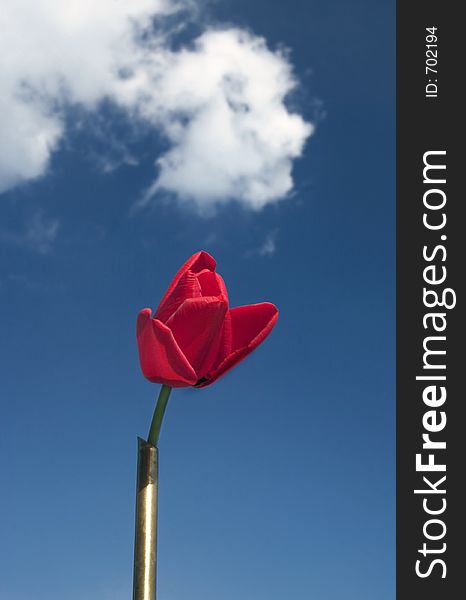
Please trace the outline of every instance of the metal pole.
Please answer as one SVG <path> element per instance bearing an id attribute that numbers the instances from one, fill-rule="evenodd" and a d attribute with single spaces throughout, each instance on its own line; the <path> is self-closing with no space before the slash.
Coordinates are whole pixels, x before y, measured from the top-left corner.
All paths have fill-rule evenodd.
<path id="1" fill-rule="evenodd" d="M 158 493 L 158 448 L 138 437 L 137 489 L 136 495 L 135 540 L 134 555 L 133 600 L 156 600 L 156 569 L 157 547 L 157 515 Z"/>

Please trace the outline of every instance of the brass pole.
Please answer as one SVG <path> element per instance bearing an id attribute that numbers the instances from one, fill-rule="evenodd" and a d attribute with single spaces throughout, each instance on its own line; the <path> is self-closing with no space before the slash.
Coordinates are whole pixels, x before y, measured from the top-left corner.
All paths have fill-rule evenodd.
<path id="1" fill-rule="evenodd" d="M 156 600 L 157 525 L 158 483 L 158 448 L 138 437 L 138 452 L 137 475 L 135 530 L 134 563 L 133 588 L 133 600 Z"/>

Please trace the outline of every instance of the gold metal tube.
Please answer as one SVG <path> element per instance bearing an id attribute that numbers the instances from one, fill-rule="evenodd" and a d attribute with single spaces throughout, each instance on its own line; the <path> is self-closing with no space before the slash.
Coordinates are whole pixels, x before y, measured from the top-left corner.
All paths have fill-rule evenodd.
<path id="1" fill-rule="evenodd" d="M 156 600 L 157 529 L 158 479 L 158 448 L 138 437 L 138 452 L 137 475 L 135 530 L 133 589 L 133 600 Z"/>

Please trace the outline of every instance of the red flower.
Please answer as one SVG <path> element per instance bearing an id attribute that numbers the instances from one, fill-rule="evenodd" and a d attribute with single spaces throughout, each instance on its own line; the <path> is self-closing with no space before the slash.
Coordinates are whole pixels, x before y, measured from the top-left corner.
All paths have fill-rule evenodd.
<path id="1" fill-rule="evenodd" d="M 212 383 L 250 354 L 270 333 L 278 317 L 278 310 L 273 304 L 266 302 L 229 309 L 227 292 L 223 279 L 215 272 L 216 262 L 208 253 L 201 251 L 189 258 L 175 276 L 153 317 L 151 309 L 147 308 L 140 311 L 137 321 L 137 338 L 141 368 L 145 377 L 151 381 L 173 387 L 197 386 L 203 387 Z"/>

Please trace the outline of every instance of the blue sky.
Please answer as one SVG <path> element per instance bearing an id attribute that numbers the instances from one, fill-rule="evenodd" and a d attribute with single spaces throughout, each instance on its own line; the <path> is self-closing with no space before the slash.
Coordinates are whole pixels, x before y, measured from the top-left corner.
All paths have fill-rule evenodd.
<path id="1" fill-rule="evenodd" d="M 394 75 L 395 11 L 394 2 L 336 1 L 221 0 L 205 5 L 173 42 L 173 52 L 213 26 L 233 27 L 267 40 L 260 56 L 278 68 L 292 64 L 298 84 L 282 104 L 302 120 L 295 127 L 287 120 L 271 161 L 273 174 L 259 164 L 232 202 L 229 181 L 223 180 L 217 208 L 203 202 L 218 182 L 218 171 L 201 166 L 191 184 L 198 194 L 186 199 L 167 175 L 143 207 L 134 208 L 160 174 L 153 162 L 175 147 L 184 152 L 193 148 L 169 138 L 167 109 L 146 120 L 137 119 L 128 104 L 84 99 L 84 83 L 76 82 L 73 102 L 54 97 L 61 106 L 52 121 L 40 122 L 51 144 L 47 163 L 33 155 L 22 172 L 21 130 L 11 141 L 11 150 L 0 169 L 5 191 L 0 199 L 1 411 L 0 463 L 2 472 L 0 561 L 2 565 L 0 597 L 10 600 L 122 600 L 131 596 L 136 438 L 147 433 L 158 387 L 144 380 L 139 371 L 135 339 L 135 318 L 141 307 L 155 307 L 178 266 L 200 248 L 214 254 L 234 305 L 270 300 L 280 308 L 280 319 L 269 340 L 241 365 L 210 388 L 175 390 L 170 400 L 160 440 L 159 596 L 161 600 L 276 600 L 284 598 L 368 600 L 394 598 L 394 215 Z M 289 162 L 293 179 L 284 199 L 275 198 L 285 181 L 272 176 Z M 253 182 L 264 181 L 263 209 L 256 209 Z M 253 162 L 266 146 L 244 147 Z M 284 148 L 288 141 L 303 145 L 293 156 Z M 290 52 L 274 60 L 283 44 Z M 23 148 L 31 149 L 36 140 L 31 136 Z M 4 132 L 12 123 L 3 113 Z M 305 123 L 316 126 L 310 138 Z"/>

